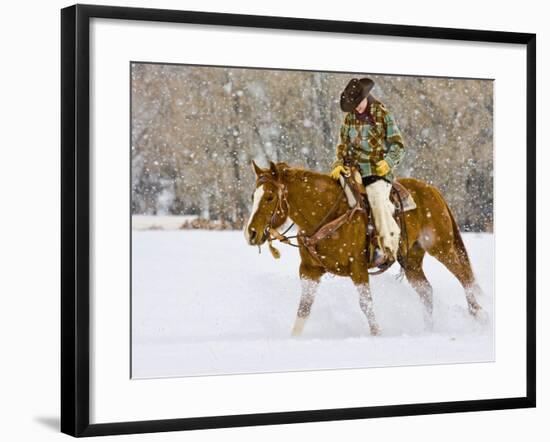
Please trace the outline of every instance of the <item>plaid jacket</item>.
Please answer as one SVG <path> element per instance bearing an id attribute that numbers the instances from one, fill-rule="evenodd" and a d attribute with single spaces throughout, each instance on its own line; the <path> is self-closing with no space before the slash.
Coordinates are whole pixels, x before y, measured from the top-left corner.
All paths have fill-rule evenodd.
<path id="1" fill-rule="evenodd" d="M 370 107 L 371 114 L 374 118 L 374 125 L 368 119 L 359 120 L 354 112 L 347 113 L 340 130 L 340 139 L 336 151 L 336 158 L 331 167 L 345 164 L 350 165 L 357 164 L 363 177 L 375 175 L 375 164 L 379 161 L 386 160 L 392 170 L 403 159 L 405 152 L 403 138 L 392 114 L 379 102 L 373 102 Z M 391 182 L 394 178 L 392 171 L 383 177 Z"/>

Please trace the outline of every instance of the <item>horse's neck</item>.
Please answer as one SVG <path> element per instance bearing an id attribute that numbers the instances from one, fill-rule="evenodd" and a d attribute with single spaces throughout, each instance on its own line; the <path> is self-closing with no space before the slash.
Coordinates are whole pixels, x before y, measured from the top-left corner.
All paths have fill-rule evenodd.
<path id="1" fill-rule="evenodd" d="M 289 204 L 289 215 L 293 222 L 302 230 L 311 235 L 314 229 L 318 228 L 320 224 L 326 216 L 333 208 L 336 203 L 341 190 L 340 186 L 329 177 L 306 171 L 296 171 L 288 181 L 287 185 L 288 191 L 287 200 Z M 341 210 L 335 207 L 331 217 L 324 221 L 329 221 L 336 215 L 340 214 Z"/>

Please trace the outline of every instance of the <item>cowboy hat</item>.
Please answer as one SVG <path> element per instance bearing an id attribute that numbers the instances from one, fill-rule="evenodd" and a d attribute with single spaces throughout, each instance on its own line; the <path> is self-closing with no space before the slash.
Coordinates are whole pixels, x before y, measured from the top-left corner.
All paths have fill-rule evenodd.
<path id="1" fill-rule="evenodd" d="M 374 81 L 367 77 L 359 79 L 354 78 L 350 80 L 341 95 L 340 104 L 341 109 L 345 112 L 352 112 L 364 98 L 368 96 L 374 85 Z"/>

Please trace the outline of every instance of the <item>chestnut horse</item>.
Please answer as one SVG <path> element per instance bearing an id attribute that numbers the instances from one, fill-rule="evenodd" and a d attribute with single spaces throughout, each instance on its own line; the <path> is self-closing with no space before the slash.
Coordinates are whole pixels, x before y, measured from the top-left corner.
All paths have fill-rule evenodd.
<path id="1" fill-rule="evenodd" d="M 367 318 L 372 336 L 380 332 L 375 315 L 369 281 L 366 220 L 364 212 L 355 212 L 351 218 L 337 230 L 317 243 L 317 257 L 313 256 L 304 243 L 304 239 L 313 235 L 321 223 L 326 223 L 347 212 L 349 208 L 346 199 L 341 197 L 342 187 L 328 175 L 289 166 L 285 163 L 270 163 L 270 168 L 262 169 L 253 162 L 253 168 L 257 178 L 251 214 L 245 228 L 245 236 L 250 245 L 260 246 L 268 240 L 271 231 L 281 226 L 289 218 L 297 225 L 299 234 L 297 238 L 301 260 L 299 271 L 302 284 L 302 293 L 292 334 L 296 336 L 300 335 L 310 312 L 320 279 L 326 272 L 351 278 L 358 290 L 360 307 Z M 408 241 L 400 241 L 398 259 L 407 279 L 419 296 L 424 306 L 425 320 L 430 328 L 433 308 L 433 290 L 423 271 L 423 259 L 426 252 L 438 260 L 459 280 L 465 291 L 469 312 L 474 316 L 481 315 L 481 308 L 475 297 L 481 290 L 475 279 L 464 243 L 453 215 L 441 194 L 435 187 L 416 179 L 404 178 L 398 180 L 411 194 L 418 208 L 405 212 L 404 220 Z"/>

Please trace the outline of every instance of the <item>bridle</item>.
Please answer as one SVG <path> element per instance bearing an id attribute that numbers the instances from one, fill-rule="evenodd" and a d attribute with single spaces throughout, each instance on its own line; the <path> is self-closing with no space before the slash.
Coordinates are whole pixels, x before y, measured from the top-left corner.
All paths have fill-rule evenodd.
<path id="1" fill-rule="evenodd" d="M 273 241 L 277 240 L 294 247 L 299 247 L 299 245 L 291 242 L 291 239 L 298 238 L 299 235 L 287 236 L 286 235 L 295 224 L 293 221 L 281 234 L 274 226 L 276 215 L 285 213 L 285 207 L 286 209 L 287 217 L 290 211 L 290 207 L 288 201 L 288 190 L 285 184 L 266 175 L 261 175 L 256 181 L 256 188 L 264 184 L 269 183 L 275 186 L 277 190 L 277 204 L 271 215 L 263 234 L 267 234 L 267 239 L 271 253 L 276 258 L 280 258 L 280 253 L 272 244 Z M 258 246 L 260 253 L 261 251 L 260 245 Z"/>

